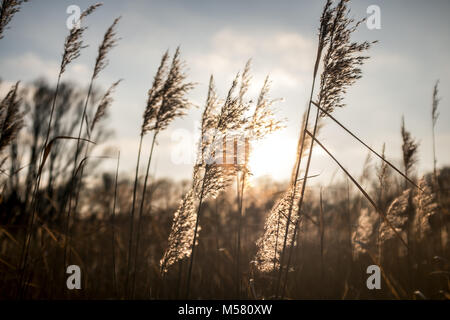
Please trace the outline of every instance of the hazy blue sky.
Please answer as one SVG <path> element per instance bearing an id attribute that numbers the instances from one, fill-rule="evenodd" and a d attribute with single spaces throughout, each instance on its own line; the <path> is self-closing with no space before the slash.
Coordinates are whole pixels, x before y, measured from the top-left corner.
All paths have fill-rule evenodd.
<path id="1" fill-rule="evenodd" d="M 216 78 L 219 94 L 224 95 L 235 73 L 241 69 L 249 57 L 253 59 L 253 86 L 250 94 L 256 95 L 266 74 L 270 74 L 273 84 L 272 97 L 285 99 L 278 105 L 279 115 L 288 119 L 286 128 L 258 147 L 254 155 L 255 174 L 271 173 L 278 180 L 287 179 L 292 167 L 301 116 L 305 108 L 310 87 L 319 17 L 323 6 L 323 1 L 109 1 L 86 20 L 88 26 L 85 41 L 89 46 L 70 67 L 63 78 L 87 86 L 98 47 L 104 32 L 116 16 L 122 15 L 118 33 L 122 39 L 110 55 L 110 65 L 101 74 L 96 84 L 101 88 L 106 88 L 119 77 L 125 80 L 116 92 L 108 123 L 115 131 L 115 136 L 104 145 L 119 147 L 122 153 L 122 170 L 131 172 L 135 163 L 142 112 L 145 106 L 146 95 L 161 56 L 168 47 L 172 53 L 178 44 L 189 68 L 189 80 L 199 83 L 189 97 L 201 107 L 205 99 L 209 76 L 212 72 Z M 363 78 L 348 91 L 345 108 L 334 112 L 336 117 L 379 151 L 385 141 L 387 158 L 399 164 L 401 143 L 400 130 L 401 116 L 405 114 L 406 126 L 420 142 L 419 171 L 429 170 L 432 166 L 430 113 L 432 88 L 436 80 L 440 78 L 441 115 L 437 125 L 437 153 L 439 165 L 450 164 L 450 62 L 450 1 L 371 1 L 351 1 L 352 14 L 357 18 L 365 17 L 368 5 L 377 4 L 381 9 L 381 30 L 369 30 L 364 24 L 355 35 L 355 39 L 381 41 L 370 52 L 371 58 L 363 68 Z M 15 16 L 0 45 L 0 75 L 4 81 L 31 81 L 42 75 L 52 82 L 56 80 L 64 38 L 68 32 L 66 25 L 66 8 L 74 3 L 84 9 L 93 1 L 34 1 L 24 5 L 22 11 Z M 157 175 L 178 179 L 191 178 L 191 164 L 173 163 L 173 153 L 184 154 L 193 148 L 201 108 L 190 110 L 188 117 L 174 122 L 160 137 L 156 152 Z M 359 174 L 367 152 L 332 123 L 327 121 L 321 136 L 322 140 L 353 173 Z M 313 161 L 312 173 L 321 173 L 320 181 L 325 181 L 335 170 L 333 163 L 321 152 L 317 152 Z"/>

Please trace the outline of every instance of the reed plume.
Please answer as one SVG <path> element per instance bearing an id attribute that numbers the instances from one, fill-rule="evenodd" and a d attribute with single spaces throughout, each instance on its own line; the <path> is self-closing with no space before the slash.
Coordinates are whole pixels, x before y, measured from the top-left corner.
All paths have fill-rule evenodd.
<path id="1" fill-rule="evenodd" d="M 402 194 L 394 199 L 388 208 L 386 213 L 386 217 L 389 221 L 392 227 L 384 220 L 382 222 L 380 226 L 380 241 L 382 245 L 393 239 L 397 236 L 392 228 L 394 227 L 395 231 L 402 236 L 402 238 L 406 239 L 406 234 L 408 225 L 410 204 L 410 198 L 412 193 L 412 189 L 407 189 L 402 192 Z"/>
<path id="2" fill-rule="evenodd" d="M 376 174 L 378 181 L 378 188 L 379 192 L 378 196 L 378 200 L 380 208 L 383 208 L 384 202 L 384 196 L 383 191 L 384 191 L 388 188 L 387 184 L 389 177 L 390 173 L 388 164 L 384 161 L 380 161 L 379 167 L 378 165 L 376 169 Z M 383 143 L 381 155 L 384 159 L 385 157 L 385 151 L 386 147 L 385 143 Z"/>
<path id="3" fill-rule="evenodd" d="M 84 26 L 79 27 L 75 26 L 70 30 L 69 34 L 65 40 L 63 53 L 60 67 L 59 76 L 61 76 L 65 71 L 67 66 L 81 55 L 81 50 L 88 46 L 83 46 L 83 42 L 82 37 L 84 33 L 88 28 Z M 79 21 L 80 25 L 86 17 L 94 12 L 98 7 L 103 6 L 100 2 L 89 7 L 81 13 Z"/>
<path id="4" fill-rule="evenodd" d="M 20 99 L 17 99 L 19 82 L 12 86 L 5 97 L 0 102 L 0 127 L 1 125 L 0 133 L 0 173 L 7 174 L 2 168 L 9 156 L 3 155 L 3 151 L 7 146 L 11 145 L 13 146 L 19 132 L 24 124 L 24 112 L 20 112 Z M 17 170 L 11 165 L 11 175 L 14 175 Z M 14 153 L 10 162 L 14 162 Z"/>
<path id="5" fill-rule="evenodd" d="M 19 82 L 11 87 L 7 94 L 0 103 L 0 121 L 1 125 L 0 138 L 0 155 L 4 150 L 5 148 L 13 142 L 16 138 L 18 133 L 25 123 L 23 119 L 24 115 L 20 110 L 20 99 L 18 99 L 18 92 Z"/>
<path id="6" fill-rule="evenodd" d="M 181 260 L 189 257 L 191 253 L 191 246 L 194 236 L 193 229 L 194 231 L 197 216 L 195 211 L 196 205 L 196 201 L 193 189 L 190 189 L 183 198 L 178 209 L 174 215 L 170 234 L 168 240 L 168 245 L 160 262 L 161 273 L 166 273 L 172 265 Z M 198 227 L 197 232 L 200 232 L 201 227 Z"/>
<path id="7" fill-rule="evenodd" d="M 417 161 L 417 154 L 419 145 L 412 137 L 410 132 L 406 129 L 405 125 L 404 116 L 402 118 L 401 132 L 402 140 L 402 151 L 404 170 L 405 176 L 409 176 L 413 167 Z M 407 187 L 406 180 L 405 182 L 405 188 Z"/>
<path id="8" fill-rule="evenodd" d="M 274 206 L 270 212 L 264 224 L 264 234 L 256 242 L 258 250 L 255 259 L 255 264 L 259 271 L 264 272 L 270 272 L 279 270 L 281 262 L 281 254 L 284 244 L 284 230 L 288 229 L 287 236 L 286 246 L 291 246 L 293 237 L 295 222 L 298 218 L 298 208 L 296 207 L 300 195 L 297 189 L 294 195 L 294 189 L 289 189 L 283 196 Z M 291 209 L 291 199 L 294 199 L 294 207 Z M 290 218 L 288 218 L 290 209 L 292 212 Z"/>
<path id="9" fill-rule="evenodd" d="M 103 69 L 107 66 L 109 62 L 107 58 L 107 55 L 110 50 L 117 45 L 118 37 L 117 39 L 116 29 L 117 25 L 121 18 L 122 17 L 117 17 L 113 22 L 111 26 L 106 31 L 102 42 L 99 47 L 93 74 L 92 77 L 95 79 Z"/>
<path id="10" fill-rule="evenodd" d="M 390 169 L 387 163 L 382 160 L 379 165 L 376 169 L 376 174 L 378 181 L 378 206 L 384 213 L 386 208 L 386 196 L 389 190 L 389 183 Z M 378 259 L 381 264 L 381 241 L 380 243 L 381 234 L 380 236 L 381 228 L 380 227 L 383 219 L 381 215 L 378 222 L 377 241 L 377 245 Z M 384 142 L 383 145 L 381 154 L 382 158 L 385 158 L 385 151 L 386 147 Z"/>
<path id="11" fill-rule="evenodd" d="M 439 117 L 438 106 L 441 99 L 441 98 L 438 97 L 439 93 L 438 84 L 439 86 L 439 80 L 437 80 L 435 84 L 433 89 L 432 102 L 431 116 L 432 118 L 432 129 L 433 151 L 433 175 L 434 183 L 437 187 L 437 172 L 436 168 L 437 162 L 436 156 L 435 135 L 435 128 L 437 121 Z"/>
<path id="12" fill-rule="evenodd" d="M 367 248 L 371 246 L 375 243 L 377 221 L 378 215 L 373 211 L 367 208 L 363 208 L 360 213 L 357 223 L 356 229 L 353 233 L 352 240 L 354 251 L 358 256 L 367 252 Z"/>
<path id="13" fill-rule="evenodd" d="M 111 85 L 104 95 L 101 99 L 93 119 L 91 123 L 90 130 L 92 132 L 95 126 L 102 118 L 106 116 L 107 111 L 113 101 L 113 99 L 112 95 L 117 86 L 119 85 L 122 80 L 122 78 Z"/>
<path id="14" fill-rule="evenodd" d="M 437 164 L 436 150 L 435 133 L 435 128 L 439 117 L 438 106 L 441 99 L 439 96 L 439 88 L 438 90 L 439 83 L 438 79 L 435 84 L 433 89 L 432 102 L 432 108 L 431 112 L 432 120 L 432 132 L 433 154 L 433 186 L 436 193 L 437 202 L 441 204 L 441 192 L 439 183 L 438 179 Z M 442 242 L 442 226 L 444 221 L 443 217 L 443 213 L 444 212 L 440 211 L 439 216 L 441 226 L 439 229 L 440 244 L 442 250 L 443 246 Z M 444 228 L 448 229 L 447 227 Z"/>
<path id="15" fill-rule="evenodd" d="M 180 49 L 178 46 L 172 59 L 170 67 L 167 72 L 168 51 L 163 55 L 160 66 L 156 74 L 152 87 L 149 91 L 146 109 L 144 113 L 144 119 L 142 127 L 141 134 L 145 134 L 151 131 L 157 132 L 165 130 L 172 121 L 177 117 L 184 116 L 186 112 L 192 105 L 185 95 L 194 88 L 195 83 L 185 81 L 188 75 L 184 72 L 185 64 L 180 57 Z"/>
<path id="16" fill-rule="evenodd" d="M 28 1 L 29 0 L 2 0 L 2 2 L 0 6 L 0 40 L 4 37 L 4 33 L 6 29 L 8 29 L 7 25 L 9 24 L 14 15 L 20 11 L 21 7 L 22 4 Z"/>
<path id="17" fill-rule="evenodd" d="M 432 233 L 432 226 L 431 221 L 435 218 L 438 213 L 439 206 L 436 199 L 436 195 L 434 194 L 424 178 L 419 180 L 419 185 L 421 188 L 421 190 L 417 190 L 413 198 L 413 203 L 415 207 L 415 211 L 414 230 L 419 240 L 423 240 Z"/>

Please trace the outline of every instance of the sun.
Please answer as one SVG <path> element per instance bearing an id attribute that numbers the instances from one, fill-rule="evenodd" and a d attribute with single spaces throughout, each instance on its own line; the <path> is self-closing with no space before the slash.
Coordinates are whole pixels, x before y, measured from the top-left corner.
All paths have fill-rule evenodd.
<path id="1" fill-rule="evenodd" d="M 252 149 L 249 161 L 249 167 L 252 174 L 252 178 L 256 178 L 264 176 L 271 176 L 274 180 L 281 181 L 289 178 L 292 166 L 295 159 L 296 141 L 284 132 L 277 132 L 260 141 L 255 141 L 251 142 Z"/>

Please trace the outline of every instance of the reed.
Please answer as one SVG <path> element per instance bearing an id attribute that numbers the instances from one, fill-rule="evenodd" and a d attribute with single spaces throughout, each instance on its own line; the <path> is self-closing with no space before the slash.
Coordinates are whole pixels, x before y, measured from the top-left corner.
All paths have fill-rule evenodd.
<path id="1" fill-rule="evenodd" d="M 125 295 L 128 295 L 128 289 L 129 275 L 131 266 L 132 248 L 132 239 L 134 224 L 135 207 L 138 182 L 140 161 L 143 139 L 148 130 L 148 126 L 155 113 L 153 106 L 155 103 L 160 103 L 162 90 L 167 70 L 167 63 L 169 56 L 167 50 L 163 55 L 159 66 L 154 78 L 152 86 L 148 93 L 147 105 L 143 117 L 143 122 L 141 128 L 136 167 L 131 208 L 130 217 L 129 238 L 128 251 L 127 266 L 125 286 Z"/>
<path id="2" fill-rule="evenodd" d="M 435 129 L 439 115 L 438 109 L 439 103 L 441 99 L 439 96 L 439 91 L 438 87 L 439 83 L 439 80 L 437 80 L 433 88 L 432 101 L 431 115 L 432 121 L 432 132 L 433 154 L 433 175 L 434 183 L 437 187 L 437 172 L 436 167 L 437 163 L 436 154 L 435 133 Z"/>
<path id="3" fill-rule="evenodd" d="M 319 93 L 318 94 L 318 104 L 325 110 L 330 113 L 336 108 L 344 107 L 343 97 L 348 87 L 361 77 L 361 69 L 359 68 L 367 57 L 360 54 L 370 48 L 371 43 L 367 42 L 357 43 L 350 40 L 351 35 L 364 20 L 356 22 L 348 16 L 349 11 L 347 7 L 347 1 L 341 0 L 336 6 L 332 7 L 332 1 L 327 1 L 324 8 L 320 21 L 319 36 L 319 41 L 315 65 L 313 75 L 313 79 L 311 91 L 311 97 L 308 103 L 306 119 L 305 130 L 308 128 L 310 112 L 314 90 L 316 76 L 322 56 L 323 49 L 327 49 L 323 60 L 323 70 L 321 76 Z M 311 144 L 309 146 L 309 153 L 308 157 L 299 199 L 298 210 L 301 211 L 314 142 L 314 138 L 317 132 L 320 113 L 317 109 L 313 127 Z M 282 251 L 280 259 L 283 261 L 285 255 L 290 217 L 292 213 L 292 209 L 290 209 L 288 215 L 288 223 L 284 232 Z M 279 293 L 283 269 L 283 264 L 281 264 L 279 270 L 276 288 L 276 297 Z M 296 164 L 294 186 L 292 187 L 296 188 L 301 161 L 301 156 L 300 159 Z M 303 141 L 301 144 L 303 147 L 305 134 L 304 133 L 299 136 Z M 296 228 L 293 235 L 294 239 L 296 234 Z M 289 268 L 287 266 L 286 279 Z"/>
<path id="4" fill-rule="evenodd" d="M 98 77 L 100 73 L 108 64 L 108 60 L 107 55 L 111 49 L 115 47 L 117 44 L 118 39 L 116 33 L 116 29 L 120 18 L 118 16 L 104 34 L 104 37 L 98 49 L 98 52 L 90 81 L 85 101 L 79 126 L 78 137 L 73 164 L 72 177 L 69 187 L 69 191 L 68 206 L 65 229 L 66 240 L 64 247 L 64 269 L 66 265 L 68 242 L 71 237 L 70 230 L 71 212 L 78 202 L 75 195 L 75 204 L 72 206 L 72 201 L 73 193 L 76 193 L 77 188 L 77 184 L 81 183 L 83 171 L 83 167 L 81 170 L 81 174 L 78 180 L 76 174 L 79 165 L 78 162 L 80 154 L 82 151 L 81 142 L 83 126 L 86 121 L 86 128 L 88 138 L 89 136 L 89 127 L 87 117 L 87 109 L 91 96 L 94 82 Z M 62 207 L 65 208 L 65 202 Z"/>
<path id="5" fill-rule="evenodd" d="M 164 75 L 166 67 L 165 65 L 168 58 L 168 53 L 166 52 L 162 59 L 153 83 L 152 89 L 150 90 L 146 109 L 144 113 L 144 120 L 142 128 L 141 137 L 149 132 L 153 132 L 152 144 L 151 144 L 149 157 L 147 162 L 138 217 L 136 241 L 134 259 L 134 264 L 133 277 L 130 296 L 133 297 L 135 292 L 136 275 L 138 264 L 139 249 L 142 219 L 149 177 L 149 172 L 153 155 L 154 148 L 157 141 L 158 134 L 166 129 L 175 118 L 184 116 L 186 112 L 192 105 L 186 96 L 195 87 L 194 83 L 186 81 L 187 75 L 184 70 L 185 64 L 180 57 L 180 48 L 177 47 L 166 75 Z M 130 233 L 130 238 L 132 241 L 132 233 Z M 130 260 L 129 267 L 132 265 Z M 129 248 L 131 253 L 131 245 Z"/>

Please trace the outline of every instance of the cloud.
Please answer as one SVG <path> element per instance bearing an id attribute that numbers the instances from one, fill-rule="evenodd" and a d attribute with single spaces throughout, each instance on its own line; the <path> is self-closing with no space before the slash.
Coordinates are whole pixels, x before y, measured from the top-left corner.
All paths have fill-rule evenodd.
<path id="1" fill-rule="evenodd" d="M 60 65 L 58 61 L 44 59 L 32 52 L 28 52 L 23 54 L 6 58 L 0 62 L 0 68 L 2 71 L 2 77 L 13 82 L 18 79 L 25 81 L 32 81 L 41 76 L 50 81 L 56 81 Z M 84 83 L 89 79 L 90 75 L 89 69 L 86 65 L 75 62 L 68 67 L 64 75 L 64 78 L 79 83 Z"/>
<path id="2" fill-rule="evenodd" d="M 261 34 L 253 32 L 244 32 L 228 28 L 224 28 L 213 35 L 210 41 L 210 49 L 206 52 L 198 54 L 188 60 L 193 62 L 195 68 L 203 69 L 207 66 L 214 75 L 226 75 L 225 81 L 233 77 L 235 72 L 242 69 L 243 65 L 247 59 L 252 58 L 253 60 L 254 70 L 253 77 L 257 83 L 262 82 L 266 74 L 270 74 L 273 84 L 273 88 L 282 87 L 292 88 L 301 85 L 308 80 L 312 67 L 314 48 L 313 41 L 302 36 L 301 34 L 293 32 L 276 31 L 269 33 Z"/>

